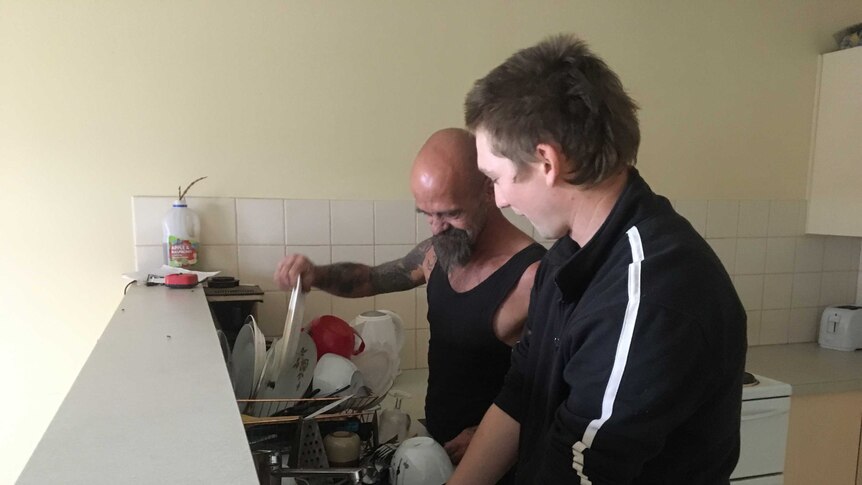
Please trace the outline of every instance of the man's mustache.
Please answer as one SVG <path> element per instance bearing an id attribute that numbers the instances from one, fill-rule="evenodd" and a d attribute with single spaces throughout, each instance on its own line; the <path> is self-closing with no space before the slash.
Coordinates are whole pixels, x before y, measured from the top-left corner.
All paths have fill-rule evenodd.
<path id="1" fill-rule="evenodd" d="M 432 237 L 437 240 L 443 239 L 464 240 L 469 241 L 469 235 L 468 231 L 461 229 L 451 227 L 437 234 Z"/>

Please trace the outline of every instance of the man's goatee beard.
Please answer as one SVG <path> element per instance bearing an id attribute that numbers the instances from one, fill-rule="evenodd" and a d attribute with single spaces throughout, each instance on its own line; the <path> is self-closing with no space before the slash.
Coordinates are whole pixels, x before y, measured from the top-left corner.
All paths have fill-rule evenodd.
<path id="1" fill-rule="evenodd" d="M 472 251 L 470 236 L 466 230 L 452 228 L 432 237 L 432 242 L 438 262 L 447 274 L 456 267 L 463 266 L 469 261 Z"/>

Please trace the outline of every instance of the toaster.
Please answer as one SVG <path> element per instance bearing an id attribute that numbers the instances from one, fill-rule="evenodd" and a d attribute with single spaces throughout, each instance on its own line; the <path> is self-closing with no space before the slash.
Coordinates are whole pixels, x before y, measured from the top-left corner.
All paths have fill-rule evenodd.
<path id="1" fill-rule="evenodd" d="M 848 305 L 826 307 L 822 315 L 820 325 L 818 343 L 823 348 L 846 351 L 852 351 L 862 348 L 862 306 Z"/>

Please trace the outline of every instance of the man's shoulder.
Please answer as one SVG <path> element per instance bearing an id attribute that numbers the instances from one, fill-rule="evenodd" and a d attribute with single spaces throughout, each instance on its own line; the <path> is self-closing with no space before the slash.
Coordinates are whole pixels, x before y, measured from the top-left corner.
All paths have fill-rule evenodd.
<path id="1" fill-rule="evenodd" d="M 690 315 L 702 322 L 709 320 L 716 307 L 724 308 L 727 314 L 732 308 L 742 312 L 742 307 L 728 272 L 721 260 L 707 241 L 695 231 L 687 221 L 674 212 L 637 225 L 643 254 L 639 275 L 642 303 L 654 304 Z"/>
<path id="2" fill-rule="evenodd" d="M 688 275 L 699 278 L 706 276 L 719 276 L 725 273 L 725 268 L 710 244 L 683 218 L 675 213 L 671 213 L 647 220 L 636 225 L 643 254 L 644 265 L 651 264 L 659 265 L 656 269 L 659 274 L 666 273 L 673 274 L 677 277 Z"/>

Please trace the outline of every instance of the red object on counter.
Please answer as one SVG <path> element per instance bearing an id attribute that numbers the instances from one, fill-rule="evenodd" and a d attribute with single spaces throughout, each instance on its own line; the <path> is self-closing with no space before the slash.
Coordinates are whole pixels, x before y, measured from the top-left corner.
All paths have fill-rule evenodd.
<path id="1" fill-rule="evenodd" d="M 328 353 L 336 354 L 349 359 L 353 355 L 357 355 L 364 351 L 365 343 L 355 330 L 346 322 L 338 317 L 331 315 L 323 315 L 313 320 L 310 325 L 308 333 L 314 341 L 317 348 L 318 357 Z M 360 343 L 357 349 L 356 344 L 357 339 Z"/>
<path id="2" fill-rule="evenodd" d="M 170 288 L 176 288 L 183 289 L 192 288 L 198 284 L 198 278 L 196 274 L 187 274 L 180 273 L 176 274 L 170 274 L 165 276 L 164 285 Z"/>

